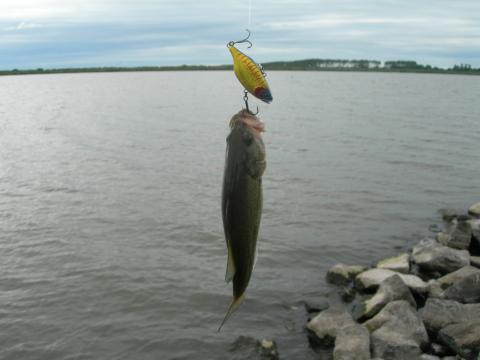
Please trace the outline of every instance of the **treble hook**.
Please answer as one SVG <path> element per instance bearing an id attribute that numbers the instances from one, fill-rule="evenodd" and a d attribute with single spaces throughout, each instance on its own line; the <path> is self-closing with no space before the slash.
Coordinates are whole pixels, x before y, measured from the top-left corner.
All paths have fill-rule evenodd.
<path id="1" fill-rule="evenodd" d="M 251 34 L 251 32 L 247 29 L 245 30 L 248 32 L 248 36 L 244 39 L 237 41 L 230 41 L 228 44 L 228 46 L 234 46 L 235 44 L 242 43 L 247 43 L 249 44 L 248 48 L 251 48 L 253 46 L 251 42 L 248 40 Z"/>
<path id="2" fill-rule="evenodd" d="M 254 114 L 249 108 L 248 101 L 248 91 L 246 90 L 244 90 L 244 97 L 243 99 L 245 103 L 246 109 L 251 115 L 257 115 L 259 112 L 258 106 L 257 105 L 257 110 Z"/>

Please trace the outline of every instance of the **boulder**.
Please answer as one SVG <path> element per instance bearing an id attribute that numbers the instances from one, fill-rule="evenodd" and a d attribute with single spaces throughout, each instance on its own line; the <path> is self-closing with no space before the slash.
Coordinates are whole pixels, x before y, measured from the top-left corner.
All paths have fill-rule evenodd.
<path id="1" fill-rule="evenodd" d="M 327 271 L 326 278 L 329 283 L 340 285 L 346 285 L 352 281 L 358 274 L 366 270 L 366 268 L 362 266 L 357 266 L 355 265 L 351 266 L 343 264 L 336 264 Z"/>
<path id="2" fill-rule="evenodd" d="M 475 272 L 463 277 L 456 281 L 449 287 L 443 292 L 442 297 L 446 299 L 453 300 L 463 303 L 475 303 L 480 302 L 480 272 Z"/>
<path id="3" fill-rule="evenodd" d="M 462 323 L 473 321 L 480 321 L 480 304 L 462 304 L 456 301 L 432 298 L 428 298 L 425 305 L 419 312 L 420 316 L 421 316 L 426 328 L 431 332 L 436 333 L 441 329 L 451 324 Z"/>
<path id="4" fill-rule="evenodd" d="M 428 292 L 428 296 L 430 297 L 437 298 L 441 298 L 444 290 L 441 285 L 437 280 L 433 279 L 432 279 L 428 281 L 428 287 L 429 285 Z"/>
<path id="5" fill-rule="evenodd" d="M 468 209 L 468 213 L 473 216 L 479 218 L 480 218 L 480 202 L 477 203 L 473 205 Z"/>
<path id="6" fill-rule="evenodd" d="M 345 326 L 350 326 L 356 324 L 349 313 L 342 309 L 332 308 L 332 307 L 320 313 L 307 323 L 307 328 L 316 336 L 311 340 L 323 346 L 331 346 L 333 345 L 338 332 Z"/>
<path id="7" fill-rule="evenodd" d="M 365 325 L 371 332 L 371 340 L 372 356 L 381 358 L 385 360 L 403 360 L 418 359 L 422 352 L 421 348 L 426 346 L 428 342 L 428 336 L 424 326 L 419 316 L 411 305 L 407 301 L 399 300 L 387 304 L 376 316 L 365 323 Z"/>
<path id="8" fill-rule="evenodd" d="M 382 330 L 382 337 L 386 336 L 395 338 L 402 339 L 402 344 L 409 344 L 412 342 L 416 344 L 419 348 L 428 344 L 429 339 L 424 325 L 420 316 L 412 306 L 406 300 L 398 300 L 387 304 L 376 316 L 369 320 L 364 324 L 373 336 L 378 330 Z M 382 357 L 378 352 L 375 356 Z M 387 334 L 391 332 L 391 336 Z"/>
<path id="9" fill-rule="evenodd" d="M 471 242 L 469 250 L 470 251 L 472 255 L 480 255 L 480 219 L 476 219 L 474 220 L 470 220 L 469 222 L 472 229 L 472 235 Z"/>
<path id="10" fill-rule="evenodd" d="M 376 267 L 382 269 L 387 269 L 406 274 L 408 273 L 410 269 L 409 260 L 410 255 L 405 253 L 395 257 L 391 257 L 380 261 L 377 263 Z"/>
<path id="11" fill-rule="evenodd" d="M 472 230 L 469 221 L 458 221 L 452 229 L 450 234 L 450 238 L 444 245 L 457 249 L 465 250 L 469 248 L 472 234 Z"/>
<path id="12" fill-rule="evenodd" d="M 262 359 L 269 360 L 277 360 L 279 359 L 279 355 L 276 342 L 273 340 L 267 339 L 263 339 L 260 343 L 260 352 Z"/>
<path id="13" fill-rule="evenodd" d="M 391 270 L 385 269 L 380 269 L 374 268 L 361 273 L 355 278 L 355 287 L 360 290 L 373 290 L 377 289 L 382 282 L 391 276 L 396 275 L 400 277 L 405 284 L 411 289 L 415 291 L 420 293 L 424 293 L 428 291 L 428 284 L 415 275 L 410 275 L 398 273 Z"/>
<path id="14" fill-rule="evenodd" d="M 363 303 L 363 313 L 361 318 L 370 318 L 379 312 L 384 306 L 393 301 L 398 300 L 405 300 L 416 309 L 416 303 L 410 290 L 409 289 L 398 275 L 393 275 L 384 280 L 381 284 L 377 292 L 374 296 Z"/>
<path id="15" fill-rule="evenodd" d="M 448 246 L 448 245 L 452 240 L 452 236 L 448 233 L 444 232 L 441 232 L 437 233 L 435 238 L 437 241 L 438 242 L 443 245 Z"/>
<path id="16" fill-rule="evenodd" d="M 305 309 L 308 313 L 317 313 L 325 310 L 329 308 L 329 304 L 326 300 L 311 298 L 313 299 L 307 298 L 309 299 L 299 302 L 304 305 Z"/>
<path id="17" fill-rule="evenodd" d="M 439 331 L 439 339 L 459 355 L 468 360 L 477 360 L 480 354 L 480 321 L 476 322 L 468 322 L 448 325 Z"/>
<path id="18" fill-rule="evenodd" d="M 420 242 L 417 246 L 413 248 L 411 259 L 422 269 L 428 271 L 437 271 L 442 274 L 446 274 L 462 268 L 470 263 L 470 255 L 468 251 L 464 250 L 457 250 L 440 244 L 432 239 L 427 239 Z"/>
<path id="19" fill-rule="evenodd" d="M 260 341 L 248 336 L 240 336 L 231 344 L 228 350 L 231 354 L 227 358 L 243 359 L 247 359 L 270 360 L 279 360 L 279 356 L 276 345 L 275 341 L 271 340 L 264 339 Z"/>
<path id="20" fill-rule="evenodd" d="M 438 283 L 442 289 L 445 289 L 453 284 L 470 275 L 476 273 L 480 273 L 480 269 L 477 268 L 470 265 L 461 268 L 438 279 L 437 280 Z"/>
<path id="21" fill-rule="evenodd" d="M 396 332 L 389 329 L 380 328 L 371 334 L 371 340 L 372 356 L 377 357 L 383 360 L 407 360 L 418 359 L 422 352 L 421 351 L 418 344 L 414 340 L 400 336 Z"/>
<path id="22" fill-rule="evenodd" d="M 355 324 L 346 325 L 338 331 L 335 343 L 335 347 L 333 353 L 333 360 L 370 360 L 370 335 L 367 329 L 362 325 L 354 323 Z"/>
<path id="23" fill-rule="evenodd" d="M 470 257 L 471 265 L 477 268 L 480 268 L 480 256 L 472 256 Z"/>
<path id="24" fill-rule="evenodd" d="M 419 358 L 419 360 L 439 360 L 441 359 L 437 356 L 432 355 L 428 354 L 422 354 Z"/>

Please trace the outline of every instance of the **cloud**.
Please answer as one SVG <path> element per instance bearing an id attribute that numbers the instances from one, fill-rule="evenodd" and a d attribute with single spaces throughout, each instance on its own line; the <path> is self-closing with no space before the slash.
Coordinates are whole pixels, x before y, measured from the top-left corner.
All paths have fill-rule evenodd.
<path id="1" fill-rule="evenodd" d="M 14 26 L 10 26 L 3 28 L 7 31 L 19 31 L 29 29 L 38 28 L 43 26 L 42 24 L 34 23 L 21 22 Z"/>
<path id="2" fill-rule="evenodd" d="M 470 63 L 480 68 L 480 3 L 467 0 L 424 0 L 420 2 L 413 0 L 298 0 L 252 0 L 251 17 L 249 22 L 249 1 L 232 0 L 220 1 L 168 0 L 1 0 L 0 5 L 0 68 L 29 67 L 70 66 L 73 62 L 78 66 L 125 65 L 219 64 L 232 62 L 225 45 L 228 41 L 243 38 L 246 26 L 251 28 L 254 47 L 247 52 L 260 62 L 320 57 L 329 58 L 367 58 L 383 60 L 408 58 L 438 66 L 451 66 L 456 62 Z"/>

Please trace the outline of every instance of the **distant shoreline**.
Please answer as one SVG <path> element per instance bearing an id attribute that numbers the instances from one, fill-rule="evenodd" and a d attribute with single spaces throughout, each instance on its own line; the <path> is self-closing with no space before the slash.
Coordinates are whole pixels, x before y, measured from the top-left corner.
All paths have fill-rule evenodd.
<path id="1" fill-rule="evenodd" d="M 467 64 L 456 65 L 452 68 L 446 69 L 419 64 L 414 61 L 388 61 L 383 64 L 379 61 L 373 60 L 353 60 L 308 59 L 292 61 L 263 63 L 263 68 L 268 71 L 325 71 L 356 72 L 402 73 L 429 74 L 480 75 L 480 68 L 476 69 Z M 161 71 L 225 71 L 232 70 L 233 65 L 181 65 L 177 66 L 147 66 L 125 67 L 93 67 L 71 68 L 58 68 L 46 69 L 42 68 L 32 69 L 22 69 L 0 70 L 0 76 L 42 74 L 60 74 L 77 73 L 132 72 Z"/>

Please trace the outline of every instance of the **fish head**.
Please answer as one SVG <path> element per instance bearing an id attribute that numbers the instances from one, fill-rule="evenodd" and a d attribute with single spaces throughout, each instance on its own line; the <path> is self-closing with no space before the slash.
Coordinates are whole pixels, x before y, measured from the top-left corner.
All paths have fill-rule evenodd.
<path id="1" fill-rule="evenodd" d="M 264 130 L 264 124 L 254 115 L 253 115 L 246 110 L 242 110 L 233 116 L 230 123 L 231 128 L 241 132 L 242 142 L 244 146 L 244 163 L 247 171 L 253 178 L 257 179 L 261 177 L 265 171 L 266 165 L 265 157 L 266 159 L 265 147 L 261 135 Z"/>

